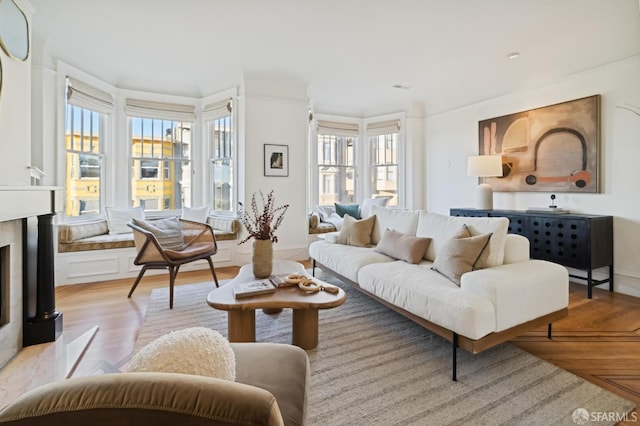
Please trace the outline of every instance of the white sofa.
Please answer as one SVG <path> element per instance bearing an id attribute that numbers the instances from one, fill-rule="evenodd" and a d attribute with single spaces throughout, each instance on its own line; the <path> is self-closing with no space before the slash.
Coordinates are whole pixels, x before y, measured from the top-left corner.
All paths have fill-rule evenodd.
<path id="1" fill-rule="evenodd" d="M 308 247 L 313 264 L 353 284 L 361 291 L 443 337 L 453 342 L 453 379 L 456 380 L 456 363 L 455 348 L 460 347 L 472 353 L 476 353 L 541 326 L 548 325 L 548 334 L 551 338 L 551 323 L 567 315 L 569 273 L 562 265 L 529 258 L 529 242 L 525 237 L 507 233 L 509 221 L 505 218 L 452 217 L 424 211 L 412 211 L 373 207 L 371 213 L 376 216 L 369 247 L 358 247 L 336 243 L 339 233 L 327 234 L 325 239 L 314 242 Z M 437 256 L 449 239 L 461 229 L 465 224 L 472 235 L 491 233 L 486 254 L 486 267 L 462 274 L 459 285 L 432 268 Z M 387 228 L 413 236 L 430 238 L 431 242 L 419 263 L 414 264 L 377 252 L 376 248 Z"/>

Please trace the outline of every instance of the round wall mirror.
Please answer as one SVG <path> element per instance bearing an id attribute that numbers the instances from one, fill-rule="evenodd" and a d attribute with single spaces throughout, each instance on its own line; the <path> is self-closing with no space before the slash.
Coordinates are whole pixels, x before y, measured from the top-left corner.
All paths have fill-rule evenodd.
<path id="1" fill-rule="evenodd" d="M 0 45 L 7 55 L 15 59 L 24 61 L 28 58 L 29 52 L 28 22 L 26 17 L 13 0 L 0 0 Z"/>

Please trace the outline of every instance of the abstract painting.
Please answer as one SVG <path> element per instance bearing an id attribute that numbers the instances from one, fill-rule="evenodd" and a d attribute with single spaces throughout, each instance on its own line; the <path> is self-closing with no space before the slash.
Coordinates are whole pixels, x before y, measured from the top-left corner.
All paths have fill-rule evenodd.
<path id="1" fill-rule="evenodd" d="M 503 177 L 484 178 L 486 182 L 491 185 L 494 191 L 568 192 L 591 193 L 599 192 L 599 122 L 600 94 L 486 120 L 479 121 L 479 155 L 502 155 Z"/>

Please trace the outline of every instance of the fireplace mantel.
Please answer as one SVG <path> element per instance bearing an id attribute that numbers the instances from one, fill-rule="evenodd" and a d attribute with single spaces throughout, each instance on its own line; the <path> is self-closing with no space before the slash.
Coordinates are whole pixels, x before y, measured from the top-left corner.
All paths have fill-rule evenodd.
<path id="1" fill-rule="evenodd" d="M 0 186 L 0 222 L 20 219 L 54 213 L 62 210 L 63 202 L 62 187 L 36 186 Z"/>

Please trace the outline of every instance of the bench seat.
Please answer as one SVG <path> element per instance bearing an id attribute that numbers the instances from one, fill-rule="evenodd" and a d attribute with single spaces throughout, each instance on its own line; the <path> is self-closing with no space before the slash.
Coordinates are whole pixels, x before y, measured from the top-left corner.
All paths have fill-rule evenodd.
<path id="1" fill-rule="evenodd" d="M 98 220 L 62 224 L 58 226 L 58 252 L 62 253 L 135 247 L 133 233 L 113 234 L 109 234 L 108 224 L 106 219 L 100 219 Z M 237 218 L 233 218 L 214 216 L 208 216 L 207 223 L 212 226 L 217 241 L 232 240 L 237 239 L 240 228 L 240 222 Z"/>

